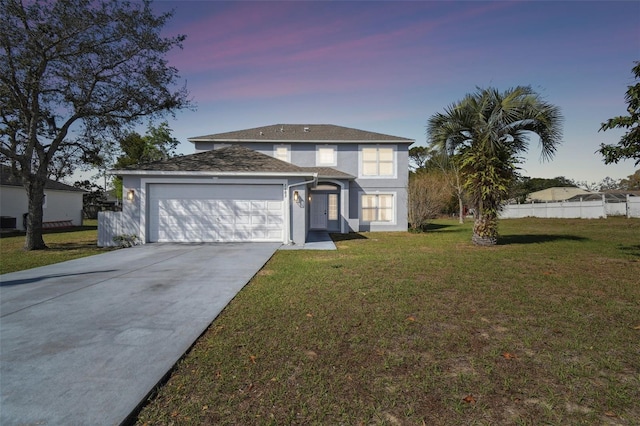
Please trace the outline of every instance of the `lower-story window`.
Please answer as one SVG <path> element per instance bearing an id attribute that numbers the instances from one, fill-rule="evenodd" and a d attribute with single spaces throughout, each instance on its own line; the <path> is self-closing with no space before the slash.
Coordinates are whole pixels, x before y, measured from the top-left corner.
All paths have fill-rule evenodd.
<path id="1" fill-rule="evenodd" d="M 363 222 L 392 222 L 393 218 L 394 194 L 362 194 L 361 199 L 361 217 Z"/>

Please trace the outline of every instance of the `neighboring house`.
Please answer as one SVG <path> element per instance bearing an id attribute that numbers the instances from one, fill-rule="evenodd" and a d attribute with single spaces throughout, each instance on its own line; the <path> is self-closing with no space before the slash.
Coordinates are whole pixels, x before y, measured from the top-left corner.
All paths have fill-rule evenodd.
<path id="1" fill-rule="evenodd" d="M 86 191 L 49 179 L 45 185 L 45 200 L 43 204 L 43 224 L 45 228 L 50 227 L 71 225 L 76 226 L 82 226 L 83 193 Z M 2 216 L 2 227 L 4 228 L 24 230 L 23 216 L 28 212 L 28 198 L 24 187 L 20 178 L 12 174 L 10 166 L 0 165 L 0 216 Z"/>
<path id="2" fill-rule="evenodd" d="M 569 199 L 575 196 L 582 195 L 591 194 L 591 192 L 585 190 L 577 187 L 553 187 L 530 193 L 527 197 L 527 201 L 531 202 L 532 201 L 564 201 Z"/>
<path id="3" fill-rule="evenodd" d="M 608 190 L 601 192 L 597 192 L 586 194 L 574 196 L 566 201 L 585 201 L 602 200 L 604 196 L 605 202 L 610 203 L 622 203 L 627 201 L 627 196 L 634 197 L 640 196 L 640 191 L 626 190 Z"/>
<path id="4" fill-rule="evenodd" d="M 232 132 L 190 138 L 197 153 L 148 164 L 135 169 L 117 170 L 111 172 L 123 177 L 123 210 L 122 233 L 137 235 L 142 242 L 263 241 L 304 244 L 309 230 L 323 230 L 339 233 L 354 231 L 405 231 L 407 226 L 408 149 L 414 140 L 332 125 L 295 125 L 280 124 Z"/>

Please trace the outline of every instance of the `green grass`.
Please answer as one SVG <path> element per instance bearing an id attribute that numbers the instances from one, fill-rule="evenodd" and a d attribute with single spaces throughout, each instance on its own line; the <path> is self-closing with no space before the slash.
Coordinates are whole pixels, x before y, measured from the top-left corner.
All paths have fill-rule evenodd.
<path id="1" fill-rule="evenodd" d="M 3 236 L 0 240 L 0 274 L 8 273 L 56 263 L 101 253 L 110 250 L 97 247 L 97 221 L 85 221 L 85 226 L 68 229 L 62 229 L 45 231 L 43 238 L 49 248 L 45 250 L 29 251 L 24 251 L 25 237 L 23 232 L 10 236 Z"/>
<path id="2" fill-rule="evenodd" d="M 426 233 L 374 233 L 336 236 L 338 251 L 279 251 L 236 297 L 177 366 L 167 382 L 139 413 L 138 424 L 387 424 L 391 425 L 546 424 L 637 424 L 640 413 L 640 220 L 612 218 L 605 220 L 503 220 L 500 225 L 502 244 L 491 248 L 477 248 L 470 244 L 471 223 L 460 225 L 452 221 L 436 221 Z"/>

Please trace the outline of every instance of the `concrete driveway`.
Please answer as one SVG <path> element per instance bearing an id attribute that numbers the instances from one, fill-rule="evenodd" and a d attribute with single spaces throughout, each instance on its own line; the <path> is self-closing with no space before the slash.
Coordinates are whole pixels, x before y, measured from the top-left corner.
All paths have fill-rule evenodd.
<path id="1" fill-rule="evenodd" d="M 149 244 L 0 276 L 0 425 L 84 425 L 88 424 L 115 425 L 123 423 L 236 294 L 267 261 L 281 245 L 276 243 L 228 243 L 224 244 Z"/>

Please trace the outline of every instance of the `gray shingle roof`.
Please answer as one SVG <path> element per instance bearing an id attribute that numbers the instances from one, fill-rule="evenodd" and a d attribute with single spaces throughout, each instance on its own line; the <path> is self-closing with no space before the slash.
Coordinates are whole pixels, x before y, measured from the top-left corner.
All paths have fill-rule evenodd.
<path id="1" fill-rule="evenodd" d="M 176 157 L 166 160 L 158 161 L 136 166 L 131 166 L 121 170 L 119 174 L 126 174 L 126 170 L 137 171 L 190 171 L 213 172 L 243 172 L 247 173 L 254 172 L 309 173 L 306 169 L 241 146 L 229 146 L 224 148 Z"/>
<path id="2" fill-rule="evenodd" d="M 328 124 L 276 124 L 255 128 L 188 138 L 190 142 L 207 141 L 216 141 L 220 142 L 227 141 L 264 141 L 303 142 L 317 141 L 337 143 L 354 142 L 399 143 L 412 144 L 414 140 L 406 138 Z"/>
<path id="3" fill-rule="evenodd" d="M 0 185 L 5 186 L 9 186 L 24 187 L 20 176 L 14 175 L 11 171 L 11 167 L 6 165 L 0 164 Z M 51 180 L 47 180 L 45 184 L 45 189 L 75 192 L 87 192 L 82 189 L 78 188 L 59 182 Z"/>
<path id="4" fill-rule="evenodd" d="M 355 179 L 355 176 L 349 174 L 329 167 L 303 167 L 303 169 L 313 172 L 318 174 L 318 178 L 322 178 L 329 179 L 327 178 L 344 179 Z"/>
<path id="5" fill-rule="evenodd" d="M 565 201 L 601 201 L 604 195 L 606 202 L 622 202 L 626 201 L 627 194 L 632 197 L 640 196 L 640 191 L 607 191 L 603 192 L 583 194 L 574 196 Z"/>

